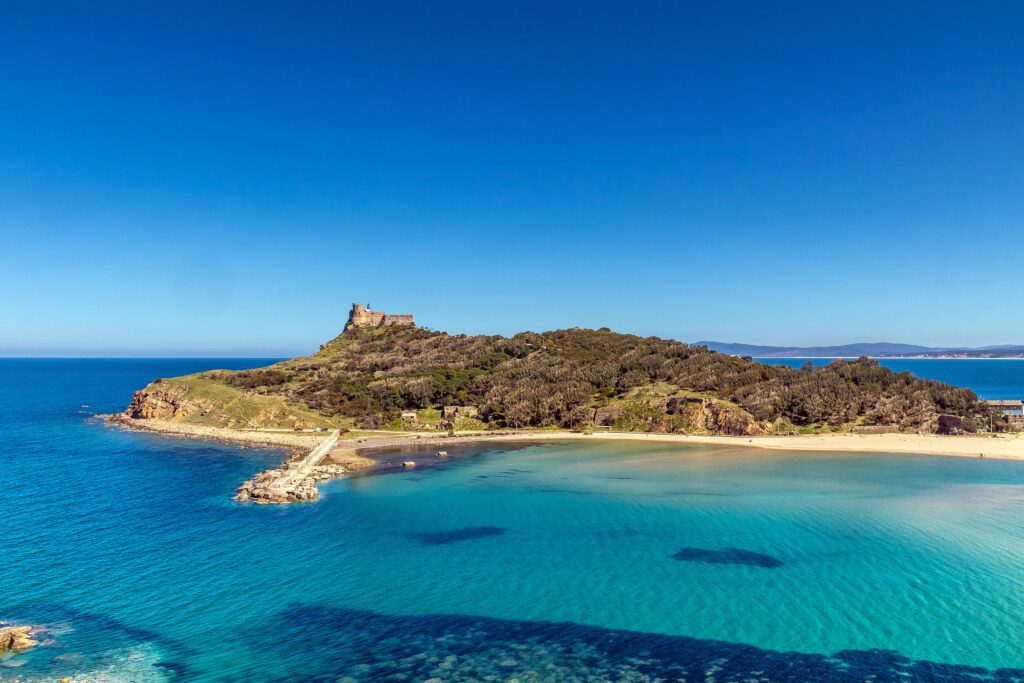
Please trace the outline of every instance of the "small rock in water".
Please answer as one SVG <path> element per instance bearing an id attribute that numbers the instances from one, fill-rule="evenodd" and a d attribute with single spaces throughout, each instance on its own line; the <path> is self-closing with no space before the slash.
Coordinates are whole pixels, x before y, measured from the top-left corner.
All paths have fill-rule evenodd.
<path id="1" fill-rule="evenodd" d="M 34 640 L 32 637 L 33 626 L 0 626 L 0 654 L 7 652 L 18 653 L 38 645 L 38 641 Z"/>

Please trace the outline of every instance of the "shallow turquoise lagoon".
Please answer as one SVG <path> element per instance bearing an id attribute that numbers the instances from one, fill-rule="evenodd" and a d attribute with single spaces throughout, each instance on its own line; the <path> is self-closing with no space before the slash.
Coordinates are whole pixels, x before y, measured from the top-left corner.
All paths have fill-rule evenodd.
<path id="1" fill-rule="evenodd" d="M 132 390 L 153 378 L 230 364 L 218 361 L 0 361 L 0 618 L 48 626 L 48 645 L 0 663 L 0 680 L 86 677 L 92 680 L 264 681 L 321 680 L 657 680 L 1024 680 L 1024 463 L 920 456 L 834 455 L 627 443 L 574 444 L 472 449 L 446 467 L 329 483 L 317 503 L 284 507 L 239 506 L 229 500 L 235 485 L 282 454 L 108 430 L 88 415 L 124 406 Z"/>

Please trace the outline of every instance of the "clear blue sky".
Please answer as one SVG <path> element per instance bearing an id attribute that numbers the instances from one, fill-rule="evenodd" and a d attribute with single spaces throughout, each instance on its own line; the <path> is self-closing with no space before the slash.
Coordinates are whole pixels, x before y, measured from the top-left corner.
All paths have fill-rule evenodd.
<path id="1" fill-rule="evenodd" d="M 0 0 L 0 355 L 288 355 L 312 350 L 339 331 L 351 301 L 415 315 L 426 326 L 455 332 L 496 333 L 585 325 L 680 339 L 804 345 L 885 340 L 938 345 L 1024 343 L 1024 3 L 1018 2 L 437 2 L 64 2 Z"/>

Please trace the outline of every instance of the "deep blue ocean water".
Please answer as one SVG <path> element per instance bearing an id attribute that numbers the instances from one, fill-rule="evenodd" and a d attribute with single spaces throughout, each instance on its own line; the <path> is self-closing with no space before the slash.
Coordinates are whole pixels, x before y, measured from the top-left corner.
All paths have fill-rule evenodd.
<path id="1" fill-rule="evenodd" d="M 878 359 L 881 365 L 897 372 L 908 371 L 918 377 L 936 380 L 973 389 L 981 398 L 990 400 L 1011 399 L 1024 399 L 1024 360 L 974 359 Z M 830 363 L 834 359 L 776 358 L 756 358 L 760 362 L 799 368 L 809 359 L 816 367 Z"/>
<path id="2" fill-rule="evenodd" d="M 826 680 L 849 681 L 1024 680 L 1024 463 L 986 459 L 799 453 L 636 443 L 566 444 L 478 450 L 442 468 L 332 482 L 317 503 L 279 507 L 234 504 L 229 498 L 238 482 L 280 459 L 282 454 L 121 431 L 100 426 L 90 415 L 124 408 L 134 390 L 154 378 L 213 368 L 263 365 L 265 361 L 141 360 L 0 360 L 0 618 L 48 627 L 47 645 L 0 663 L 0 680 L 54 680 L 67 675 L 92 681 L 517 680 Z"/>

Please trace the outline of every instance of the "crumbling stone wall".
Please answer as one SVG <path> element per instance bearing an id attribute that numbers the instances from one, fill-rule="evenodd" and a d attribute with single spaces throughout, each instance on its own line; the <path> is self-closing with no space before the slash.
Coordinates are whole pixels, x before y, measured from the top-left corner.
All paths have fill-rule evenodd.
<path id="1" fill-rule="evenodd" d="M 366 327 L 387 326 L 415 326 L 414 316 L 406 314 L 392 314 L 376 311 L 371 311 L 361 304 L 353 304 L 345 329 Z"/>

